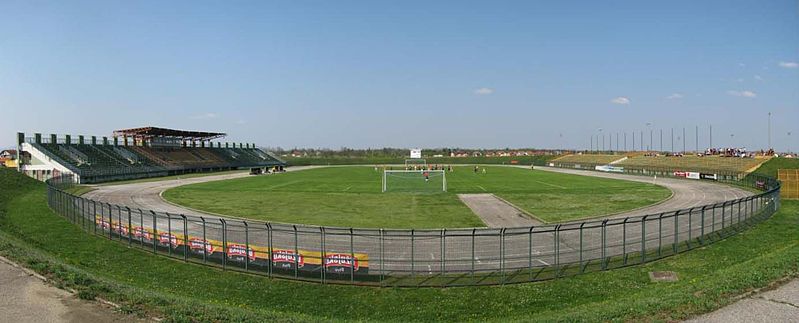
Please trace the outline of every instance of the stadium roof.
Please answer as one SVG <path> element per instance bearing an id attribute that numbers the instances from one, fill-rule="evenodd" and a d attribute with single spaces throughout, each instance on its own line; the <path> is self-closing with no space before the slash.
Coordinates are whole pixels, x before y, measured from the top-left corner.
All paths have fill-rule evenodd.
<path id="1" fill-rule="evenodd" d="M 226 133 L 207 132 L 197 131 L 190 131 L 170 129 L 154 127 L 142 127 L 140 128 L 133 128 L 129 129 L 115 130 L 113 134 L 115 136 L 128 136 L 132 137 L 145 138 L 147 139 L 157 137 L 177 138 L 191 140 L 210 140 L 225 137 Z"/>

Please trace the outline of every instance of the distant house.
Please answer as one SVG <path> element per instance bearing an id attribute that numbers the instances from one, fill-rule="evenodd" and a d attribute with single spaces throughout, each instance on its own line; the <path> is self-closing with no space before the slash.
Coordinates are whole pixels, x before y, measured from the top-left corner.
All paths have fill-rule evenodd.
<path id="1" fill-rule="evenodd" d="M 10 149 L 6 150 L 0 151 L 0 159 L 5 159 L 7 160 L 16 159 L 17 153 L 17 151 L 12 149 Z"/>
<path id="2" fill-rule="evenodd" d="M 11 167 L 16 167 L 17 163 L 16 164 L 17 152 L 16 150 L 8 149 L 10 150 L 6 150 L 0 151 L 0 166 Z"/>

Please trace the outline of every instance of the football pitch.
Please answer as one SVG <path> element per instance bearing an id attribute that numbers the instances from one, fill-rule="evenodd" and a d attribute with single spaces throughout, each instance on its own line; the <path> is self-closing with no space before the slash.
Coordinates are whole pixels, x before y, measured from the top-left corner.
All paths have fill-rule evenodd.
<path id="1" fill-rule="evenodd" d="M 478 216 L 460 201 L 457 194 L 474 193 L 493 193 L 545 222 L 559 222 L 586 218 L 621 212 L 656 203 L 669 197 L 671 193 L 668 189 L 651 184 L 550 172 L 513 167 L 493 166 L 482 167 L 476 174 L 470 166 L 455 167 L 453 172 L 446 172 L 447 192 L 433 193 L 423 185 L 441 185 L 420 178 L 420 192 L 382 192 L 382 170 L 363 166 L 329 167 L 277 174 L 187 185 L 165 191 L 163 197 L 171 202 L 207 212 L 266 221 L 344 227 L 381 228 L 457 228 L 486 226 Z"/>

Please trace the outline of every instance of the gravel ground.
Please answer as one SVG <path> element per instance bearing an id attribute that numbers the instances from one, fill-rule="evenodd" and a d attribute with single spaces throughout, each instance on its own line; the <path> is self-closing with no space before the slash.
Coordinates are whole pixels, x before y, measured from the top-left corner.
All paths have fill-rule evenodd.
<path id="1" fill-rule="evenodd" d="M 26 322 L 124 322 L 140 321 L 139 319 L 116 312 L 112 307 L 95 302 L 81 300 L 74 295 L 64 290 L 49 285 L 35 276 L 30 274 L 21 268 L 10 264 L 3 259 L 0 263 L 0 321 L 17 323 Z"/>

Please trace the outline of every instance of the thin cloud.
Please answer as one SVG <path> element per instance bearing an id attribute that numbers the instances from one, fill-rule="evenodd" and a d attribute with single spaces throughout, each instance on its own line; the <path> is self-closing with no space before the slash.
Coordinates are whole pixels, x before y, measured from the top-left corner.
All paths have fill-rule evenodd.
<path id="1" fill-rule="evenodd" d="M 217 118 L 219 116 L 215 113 L 206 113 L 198 115 L 197 115 L 190 117 L 193 119 L 204 120 Z"/>
<path id="2" fill-rule="evenodd" d="M 668 99 L 680 99 L 684 98 L 684 95 L 679 93 L 674 93 L 666 97 Z"/>
<path id="3" fill-rule="evenodd" d="M 491 88 L 483 87 L 482 87 L 475 90 L 474 93 L 478 95 L 489 95 L 493 94 L 495 90 Z"/>
<path id="4" fill-rule="evenodd" d="M 629 98 L 625 97 L 616 97 L 610 101 L 611 103 L 623 105 L 628 105 L 632 102 L 631 101 Z"/>
<path id="5" fill-rule="evenodd" d="M 799 63 L 795 62 L 780 62 L 779 65 L 780 67 L 792 69 L 797 68 L 799 68 Z"/>
<path id="6" fill-rule="evenodd" d="M 727 94 L 733 96 L 750 98 L 754 98 L 758 95 L 755 92 L 747 90 L 741 91 L 729 90 L 731 91 L 727 91 Z"/>
<path id="7" fill-rule="evenodd" d="M 754 79 L 759 81 L 763 81 L 763 78 L 759 75 L 754 75 L 753 79 L 754 77 Z"/>

